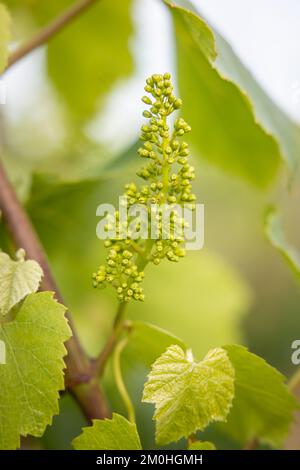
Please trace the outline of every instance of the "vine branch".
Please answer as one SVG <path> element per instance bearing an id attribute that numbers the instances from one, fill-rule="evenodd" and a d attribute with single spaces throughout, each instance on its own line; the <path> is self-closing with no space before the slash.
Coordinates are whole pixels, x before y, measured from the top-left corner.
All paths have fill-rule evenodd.
<path id="1" fill-rule="evenodd" d="M 70 23 L 94 4 L 99 0 L 79 0 L 66 10 L 54 19 L 32 38 L 26 43 L 18 48 L 13 52 L 11 54 L 8 59 L 8 63 L 6 69 L 7 70 L 17 62 L 24 57 L 33 51 L 47 42 L 55 35 L 66 27 Z"/>
<path id="2" fill-rule="evenodd" d="M 106 365 L 115 348 L 120 334 L 122 330 L 125 310 L 127 304 L 125 302 L 121 302 L 118 307 L 112 331 L 105 344 L 101 352 L 97 358 L 93 362 L 93 366 L 94 374 L 100 378 L 103 374 Z"/>
<path id="3" fill-rule="evenodd" d="M 0 163 L 0 208 L 8 231 L 17 248 L 24 248 L 28 257 L 37 261 L 43 269 L 44 277 L 40 289 L 54 291 L 56 298 L 59 302 L 64 303 L 61 295 L 51 272 L 44 250 L 27 214 L 21 205 L 9 181 L 3 166 Z M 66 316 L 69 322 L 73 335 L 66 343 L 67 355 L 65 359 L 66 367 L 66 374 L 65 378 L 66 386 L 74 396 L 88 419 L 107 417 L 108 412 L 102 392 L 92 372 L 92 363 L 85 354 L 79 342 L 70 314 L 67 311 Z"/>
<path id="4" fill-rule="evenodd" d="M 24 248 L 28 257 L 37 261 L 43 269 L 44 276 L 40 289 L 54 291 L 57 301 L 64 303 L 49 266 L 47 258 L 37 234 L 26 212 L 21 205 L 1 163 L 0 164 L 0 208 L 9 233 L 16 246 Z M 93 370 L 92 361 L 87 357 L 80 344 L 69 311 L 66 314 L 73 336 L 66 344 L 67 349 L 65 382 L 66 386 L 75 398 L 88 420 L 107 417 L 109 413 L 106 402 Z M 31 39 L 26 43 L 18 48 L 9 56 L 7 66 L 4 72 L 34 50 L 48 41 L 94 4 L 98 0 L 79 0 L 53 20 Z"/>

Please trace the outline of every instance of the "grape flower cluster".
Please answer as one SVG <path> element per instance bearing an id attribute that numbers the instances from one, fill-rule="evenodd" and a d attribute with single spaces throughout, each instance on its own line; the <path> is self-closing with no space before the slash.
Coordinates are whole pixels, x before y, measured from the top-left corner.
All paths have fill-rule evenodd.
<path id="1" fill-rule="evenodd" d="M 163 75 L 157 74 L 153 75 L 146 80 L 145 91 L 151 96 L 143 96 L 142 101 L 150 107 L 142 113 L 147 120 L 147 124 L 142 125 L 140 138 L 143 144 L 138 151 L 141 158 L 145 159 L 146 165 L 136 174 L 144 180 L 145 184 L 138 186 L 134 183 L 127 184 L 123 196 L 123 201 L 129 209 L 132 205 L 141 204 L 146 206 L 149 217 L 153 215 L 153 207 L 159 208 L 165 205 L 175 209 L 170 211 L 170 228 L 167 237 L 164 229 L 163 209 L 157 209 L 154 215 L 156 223 L 156 235 L 154 239 L 148 233 L 148 238 L 135 239 L 129 229 L 130 220 L 120 223 L 120 213 L 116 210 L 113 217 L 108 215 L 106 229 L 115 228 L 115 236 L 105 240 L 104 244 L 108 251 L 106 262 L 93 275 L 93 283 L 94 287 L 104 288 L 109 283 L 116 289 L 118 300 L 122 302 L 128 302 L 132 299 L 143 301 L 145 297 L 141 286 L 144 276 L 144 269 L 149 261 L 157 265 L 165 258 L 176 263 L 185 254 L 182 230 L 187 224 L 175 207 L 186 205 L 193 210 L 195 206 L 196 196 L 192 193 L 191 182 L 195 177 L 194 168 L 188 163 L 189 155 L 188 144 L 181 138 L 192 129 L 182 117 L 175 118 L 172 131 L 167 120 L 170 115 L 181 108 L 182 104 L 181 99 L 175 98 L 169 72 Z"/>

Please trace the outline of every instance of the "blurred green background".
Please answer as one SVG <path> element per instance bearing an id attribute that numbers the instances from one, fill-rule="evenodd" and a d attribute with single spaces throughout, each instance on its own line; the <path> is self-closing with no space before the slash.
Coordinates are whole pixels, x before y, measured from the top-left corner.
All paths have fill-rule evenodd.
<path id="1" fill-rule="evenodd" d="M 205 205 L 205 248 L 200 252 L 189 252 L 184 260 L 175 265 L 166 261 L 158 267 L 149 266 L 146 272 L 145 285 L 146 301 L 142 304 L 129 304 L 128 318 L 146 321 L 169 330 L 190 345 L 199 359 L 211 348 L 229 343 L 241 343 L 289 376 L 296 370 L 291 361 L 291 344 L 300 334 L 299 308 L 300 289 L 292 274 L 265 237 L 263 227 L 264 212 L 269 203 L 280 205 L 288 238 L 299 246 L 300 234 L 299 214 L 300 194 L 298 177 L 294 175 L 293 190 L 286 190 L 298 156 L 299 127 L 270 100 L 233 54 L 216 69 L 212 66 L 213 51 L 207 52 L 212 45 L 209 33 L 204 52 L 190 37 L 178 12 L 173 13 L 174 24 L 168 7 L 157 1 L 130 1 L 104 0 L 51 41 L 48 47 L 38 51 L 11 70 L 5 78 L 9 92 L 7 106 L 1 106 L 1 156 L 19 195 L 26 206 L 45 247 L 56 278 L 72 314 L 82 343 L 91 355 L 97 355 L 109 332 L 117 305 L 113 291 L 92 289 L 91 275 L 105 257 L 103 243 L 96 238 L 96 206 L 103 202 L 117 202 L 125 183 L 136 180 L 135 172 L 141 163 L 136 153 L 142 105 L 135 98 L 143 95 L 143 82 L 149 73 L 171 71 L 179 94 L 184 100 L 182 112 L 187 121 L 192 123 L 193 131 L 190 141 L 197 174 L 195 189 L 199 201 Z M 4 0 L 12 12 L 14 41 L 25 40 L 72 1 Z M 140 404 L 142 388 L 147 372 L 138 353 L 129 349 L 124 356 L 125 381 L 137 407 L 138 423 L 143 443 L 148 448 L 154 447 L 152 406 Z M 61 401 L 61 413 L 36 446 L 44 448 L 67 448 L 85 422 L 71 397 L 66 394 Z M 124 412 L 109 366 L 103 384 L 113 410 Z M 252 99 L 254 112 L 241 91 L 218 75 L 227 68 L 232 79 L 240 72 L 239 84 L 247 90 Z M 205 434 L 220 446 L 231 447 L 237 446 L 211 426 Z M 157 62 L 158 70 L 150 70 L 155 53 L 150 48 L 166 51 Z M 3 249 L 13 250 L 2 229 L 1 244 Z M 157 40 L 156 33 L 161 19 L 164 31 Z M 144 49 L 140 50 L 139 43 L 144 34 Z M 229 46 L 219 40 L 220 51 Z M 146 22 L 145 14 L 155 15 Z M 189 29 L 202 26 L 190 24 Z M 276 115 L 276 125 L 271 120 Z"/>

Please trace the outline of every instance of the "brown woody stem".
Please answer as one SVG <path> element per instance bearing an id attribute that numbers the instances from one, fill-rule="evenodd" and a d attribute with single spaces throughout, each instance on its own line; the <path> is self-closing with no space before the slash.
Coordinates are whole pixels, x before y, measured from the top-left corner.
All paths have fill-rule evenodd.
<path id="1" fill-rule="evenodd" d="M 27 214 L 21 205 L 8 179 L 5 170 L 0 163 L 0 207 L 5 224 L 10 235 L 16 246 L 25 250 L 28 258 L 36 260 L 42 268 L 44 273 L 41 289 L 46 290 L 53 291 L 58 301 L 63 303 L 63 300 L 52 274 L 45 254 L 43 248 Z M 109 414 L 100 388 L 95 379 L 93 372 L 92 363 L 85 354 L 79 342 L 70 314 L 66 313 L 73 334 L 72 338 L 66 343 L 67 353 L 65 360 L 66 366 L 66 373 L 65 378 L 66 386 L 76 398 L 83 411 L 88 419 L 99 418 L 103 418 Z"/>

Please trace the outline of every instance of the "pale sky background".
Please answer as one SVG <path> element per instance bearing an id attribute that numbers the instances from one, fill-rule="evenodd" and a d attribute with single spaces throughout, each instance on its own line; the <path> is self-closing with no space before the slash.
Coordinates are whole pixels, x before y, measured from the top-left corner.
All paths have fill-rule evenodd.
<path id="1" fill-rule="evenodd" d="M 300 0 L 193 0 L 194 4 L 199 6 L 211 23 L 217 27 L 233 47 L 239 56 L 275 101 L 296 120 L 300 121 Z M 134 15 L 136 26 L 136 36 L 132 38 L 130 46 L 135 56 L 136 64 L 136 71 L 133 77 L 116 85 L 107 100 L 104 111 L 87 129 L 88 134 L 95 139 L 113 145 L 116 149 L 128 144 L 136 137 L 140 125 L 142 106 L 140 101 L 145 79 L 149 74 L 174 70 L 175 66 L 173 45 L 171 39 L 172 26 L 168 12 L 159 0 L 135 0 Z M 40 98 L 51 91 L 45 80 L 45 69 L 44 50 L 39 50 L 13 68 L 6 76 L 7 101 L 6 108 L 8 119 L 15 123 L 25 115 L 28 109 L 37 108 Z"/>

